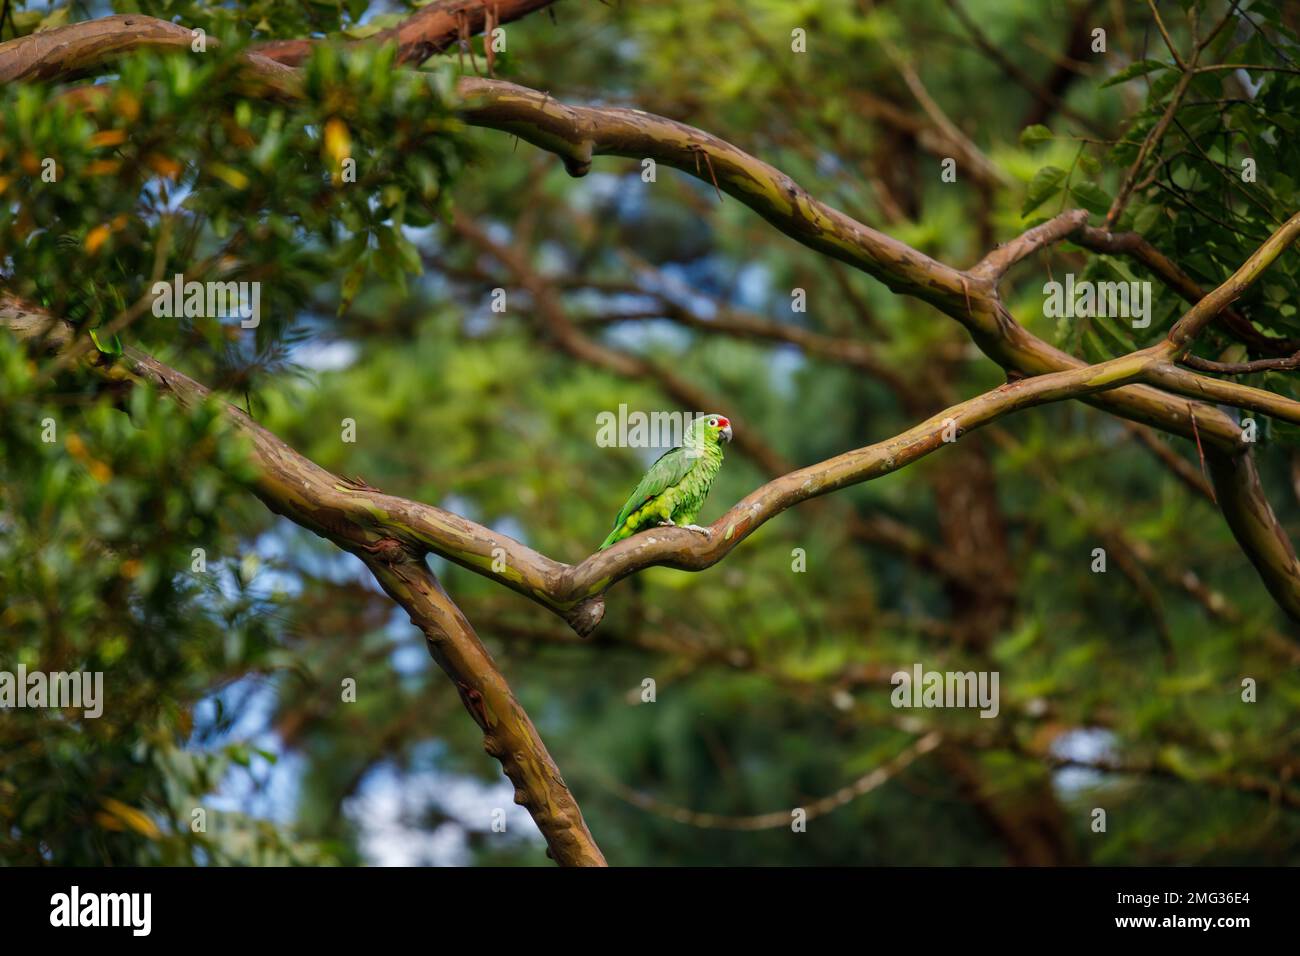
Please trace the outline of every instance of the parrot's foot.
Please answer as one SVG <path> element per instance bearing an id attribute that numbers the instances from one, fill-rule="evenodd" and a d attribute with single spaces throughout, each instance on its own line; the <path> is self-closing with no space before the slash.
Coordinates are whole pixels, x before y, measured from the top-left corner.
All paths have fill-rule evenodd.
<path id="1" fill-rule="evenodd" d="M 699 533 L 708 538 L 711 534 L 711 528 L 701 526 L 694 524 L 678 525 L 671 519 L 666 519 L 659 523 L 659 527 L 679 527 L 683 529 Z"/>

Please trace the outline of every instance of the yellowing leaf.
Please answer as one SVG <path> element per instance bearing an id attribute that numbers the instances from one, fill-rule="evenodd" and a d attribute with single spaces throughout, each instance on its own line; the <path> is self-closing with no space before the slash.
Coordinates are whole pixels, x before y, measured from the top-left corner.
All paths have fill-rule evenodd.
<path id="1" fill-rule="evenodd" d="M 130 122 L 134 122 L 139 117 L 140 105 L 136 97 L 127 90 L 118 90 L 113 100 L 113 109 L 121 116 Z"/>
<path id="2" fill-rule="evenodd" d="M 55 9 L 41 19 L 39 24 L 33 32 L 39 33 L 58 28 L 68 24 L 72 6 L 68 5 Z"/>
<path id="3" fill-rule="evenodd" d="M 344 159 L 350 158 L 351 152 L 351 139 L 349 130 L 345 123 L 337 117 L 333 117 L 327 121 L 324 131 L 324 148 L 326 156 L 333 168 L 340 167 Z"/>
<path id="4" fill-rule="evenodd" d="M 106 129 L 98 132 L 89 137 L 88 143 L 93 147 L 106 147 L 119 145 L 125 141 L 127 137 L 126 131 L 121 129 Z"/>
<path id="5" fill-rule="evenodd" d="M 160 833 L 155 823 L 145 813 L 112 798 L 104 798 L 103 806 L 106 811 L 127 827 L 151 839 L 159 839 Z M 97 814 L 98 820 L 107 814 Z M 101 819 L 101 825 L 105 825 Z M 116 829 L 122 829 L 119 825 Z"/>
<path id="6" fill-rule="evenodd" d="M 121 165 L 120 161 L 115 159 L 103 159 L 94 161 L 88 164 L 86 168 L 87 174 L 93 176 L 116 174 Z"/>
<path id="7" fill-rule="evenodd" d="M 217 162 L 207 164 L 207 171 L 236 189 L 242 190 L 248 187 L 250 180 L 246 175 L 238 170 Z"/>
<path id="8" fill-rule="evenodd" d="M 84 443 L 76 432 L 69 432 L 66 437 L 64 444 L 69 454 L 75 459 L 84 461 L 88 456 L 88 452 Z"/>
<path id="9" fill-rule="evenodd" d="M 183 168 L 181 164 L 172 158 L 156 153 L 150 153 L 145 159 L 146 164 L 158 174 L 173 180 L 178 180 Z"/>
<path id="10" fill-rule="evenodd" d="M 90 230 L 85 239 L 84 244 L 87 252 L 93 255 L 100 249 L 109 236 L 111 231 L 109 226 L 104 223 Z"/>

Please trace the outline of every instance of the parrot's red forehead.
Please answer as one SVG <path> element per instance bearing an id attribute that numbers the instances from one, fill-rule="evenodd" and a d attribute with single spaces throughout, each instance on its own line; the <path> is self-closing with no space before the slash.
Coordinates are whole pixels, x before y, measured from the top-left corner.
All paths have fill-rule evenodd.
<path id="1" fill-rule="evenodd" d="M 717 420 L 718 424 L 718 427 L 722 428 L 729 427 L 730 424 L 729 419 L 719 416 Z"/>

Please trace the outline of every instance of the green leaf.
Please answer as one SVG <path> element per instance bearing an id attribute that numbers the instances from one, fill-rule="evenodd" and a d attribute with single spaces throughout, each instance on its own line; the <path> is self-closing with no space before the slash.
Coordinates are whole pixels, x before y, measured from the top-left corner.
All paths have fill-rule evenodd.
<path id="1" fill-rule="evenodd" d="M 55 9 L 42 18 L 34 33 L 39 33 L 58 28 L 68 24 L 71 11 L 71 6 L 64 6 Z"/>
<path id="2" fill-rule="evenodd" d="M 359 25 L 345 29 L 341 31 L 343 35 L 351 39 L 364 39 L 374 35 L 380 32 L 384 29 L 381 25 L 372 22 L 365 24 Z"/>
<path id="3" fill-rule="evenodd" d="M 1147 74 L 1160 69 L 1169 69 L 1170 65 L 1161 61 L 1152 59 L 1143 59 L 1131 64 L 1102 83 L 1099 88 L 1107 88 Z"/>
<path id="4" fill-rule="evenodd" d="M 1158 221 L 1163 211 L 1163 207 L 1153 204 L 1140 208 L 1134 217 L 1133 227 L 1135 231 L 1144 236 L 1148 234 Z"/>
<path id="5" fill-rule="evenodd" d="M 348 269 L 341 283 L 340 298 L 337 315 L 341 316 L 347 311 L 360 288 L 369 268 L 369 253 L 367 252 L 357 258 L 353 265 Z"/>
<path id="6" fill-rule="evenodd" d="M 1112 317 L 1096 315 L 1092 317 L 1091 321 L 1099 331 L 1104 333 L 1114 340 L 1119 350 L 1126 351 L 1133 350 L 1133 337 L 1131 333 L 1127 333 Z"/>
<path id="7" fill-rule="evenodd" d="M 123 347 L 118 336 L 115 333 L 112 338 L 112 342 L 110 346 L 106 346 L 102 344 L 96 330 L 92 329 L 88 331 L 92 341 L 99 352 L 113 356 L 119 356 L 123 354 Z"/>
<path id="8" fill-rule="evenodd" d="M 1095 183 L 1085 181 L 1073 185 L 1070 190 L 1071 195 L 1088 211 L 1099 214 L 1105 214 L 1109 208 L 1111 199 L 1105 191 Z"/>
<path id="9" fill-rule="evenodd" d="M 1049 128 L 1041 124 L 1036 124 L 1026 127 L 1020 134 L 1019 141 L 1021 146 L 1028 148 L 1053 139 L 1054 135 Z"/>
<path id="10" fill-rule="evenodd" d="M 1057 193 L 1066 175 L 1065 170 L 1055 166 L 1045 166 L 1037 171 L 1028 186 L 1025 201 L 1021 210 L 1021 217 L 1026 216 L 1049 198 Z"/>

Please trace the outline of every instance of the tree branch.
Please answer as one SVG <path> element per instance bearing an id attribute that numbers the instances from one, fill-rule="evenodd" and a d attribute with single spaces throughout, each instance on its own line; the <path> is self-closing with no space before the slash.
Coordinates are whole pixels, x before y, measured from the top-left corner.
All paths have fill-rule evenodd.
<path id="1" fill-rule="evenodd" d="M 1125 207 L 1136 181 L 1136 177 L 1147 157 L 1163 137 L 1186 93 L 1194 76 L 1192 71 L 1184 69 L 1177 84 L 1172 91 L 1169 103 L 1165 111 L 1144 139 L 1133 164 L 1126 173 L 1105 218 L 1105 227 L 1109 229 L 1117 222 Z M 1200 51 L 1194 54 L 1193 66 Z"/>
<path id="2" fill-rule="evenodd" d="M 485 752 L 500 761 L 504 772 L 516 787 L 515 802 L 527 808 L 548 844 L 548 855 L 565 866 L 605 866 L 605 859 L 588 830 L 580 810 L 536 730 L 468 620 L 443 589 L 421 557 L 391 561 L 376 555 L 365 555 L 362 559 L 388 595 L 408 612 L 412 622 L 425 634 L 430 654 L 455 685 L 464 704 L 483 732 Z"/>
<path id="3" fill-rule="evenodd" d="M 440 0 L 423 8 L 399 24 L 357 42 L 378 44 L 393 42 L 397 47 L 397 62 L 419 64 L 461 39 L 484 32 L 494 26 L 513 21 L 551 4 L 556 0 L 494 0 L 490 4 L 481 0 Z M 307 59 L 318 40 L 306 38 L 272 41 L 254 46 L 253 51 L 285 65 L 298 66 Z"/>
<path id="4" fill-rule="evenodd" d="M 0 83 L 20 81 L 66 81 L 86 75 L 124 55 L 143 50 L 189 51 L 195 37 L 189 28 L 168 21 L 141 15 L 121 14 L 84 21 L 0 43 Z M 300 76 L 295 69 L 255 53 L 245 53 L 243 76 L 248 82 L 250 95 L 267 94 L 283 98 L 299 96 Z M 216 47 L 216 41 L 209 37 L 207 43 Z"/>
<path id="5" fill-rule="evenodd" d="M 1204 401 L 1208 401 L 1263 413 L 1293 424 L 1300 424 L 1300 402 L 1272 392 L 1230 381 L 1206 377 L 1166 362 L 1152 364 L 1145 377 L 1147 381 L 1164 389 Z"/>
<path id="6" fill-rule="evenodd" d="M 1232 375 L 1251 374 L 1267 371 L 1292 371 L 1300 368 L 1300 351 L 1286 357 L 1262 359 L 1244 362 L 1221 362 L 1205 359 L 1191 354 L 1185 355 L 1179 360 L 1180 364 L 1198 371 Z"/>
<path id="7" fill-rule="evenodd" d="M 787 809 L 751 816 L 734 816 L 695 811 L 667 803 L 609 780 L 606 785 L 628 803 L 647 811 L 696 828 L 750 832 L 791 826 L 792 810 Z M 939 731 L 931 731 L 910 744 L 888 761 L 866 773 L 853 782 L 826 796 L 813 800 L 798 808 L 805 811 L 804 821 L 829 813 L 876 789 L 899 774 L 918 758 L 937 748 L 943 739 Z"/>
<path id="8" fill-rule="evenodd" d="M 788 235 L 811 248 L 864 270 L 895 290 L 928 300 L 958 302 L 962 297 L 961 273 L 904 244 L 864 225 L 817 200 L 785 174 L 721 139 L 684 124 L 635 109 L 611 107 L 575 107 L 560 103 L 548 95 L 503 81 L 464 77 L 457 86 L 466 103 L 463 113 L 469 123 L 510 132 L 561 157 L 572 176 L 586 175 L 595 156 L 614 155 L 653 160 L 695 175 L 740 200 Z"/>
<path id="9" fill-rule="evenodd" d="M 1010 268 L 1042 248 L 1072 236 L 1086 225 L 1089 215 L 1086 210 L 1078 209 L 1061 214 L 1048 221 L 1028 230 L 1011 241 L 1000 245 L 969 270 L 971 276 L 995 281 L 1003 277 Z"/>

